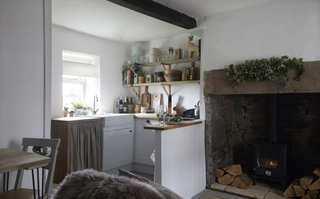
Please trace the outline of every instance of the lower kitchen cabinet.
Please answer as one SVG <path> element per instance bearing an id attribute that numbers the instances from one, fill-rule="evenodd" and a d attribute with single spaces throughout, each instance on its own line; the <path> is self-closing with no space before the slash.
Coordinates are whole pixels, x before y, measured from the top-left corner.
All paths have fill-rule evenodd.
<path id="1" fill-rule="evenodd" d="M 151 165 L 154 166 L 154 164 L 150 157 L 155 148 L 155 134 L 154 130 L 148 130 L 144 129 L 146 119 L 140 119 L 136 118 L 135 121 L 135 132 L 136 136 L 135 141 L 135 163 L 139 163 L 147 165 Z M 152 122 L 154 120 L 152 119 L 148 119 Z"/>
<path id="2" fill-rule="evenodd" d="M 93 168 L 101 171 L 101 144 L 102 126 L 103 118 L 96 117 L 64 117 L 62 118 L 55 118 L 51 119 L 51 138 L 58 138 L 61 140 L 57 156 L 54 176 L 53 183 L 61 183 L 65 176 L 73 171 L 80 170 L 87 168 Z M 93 124 L 96 128 L 91 128 Z M 88 131 L 85 129 L 91 129 Z"/>
<path id="3" fill-rule="evenodd" d="M 127 128 L 126 128 L 107 131 L 104 130 L 103 147 L 103 171 L 106 171 L 110 169 L 116 168 L 123 165 L 130 164 L 133 162 L 134 152 L 134 134 L 132 126 Z"/>

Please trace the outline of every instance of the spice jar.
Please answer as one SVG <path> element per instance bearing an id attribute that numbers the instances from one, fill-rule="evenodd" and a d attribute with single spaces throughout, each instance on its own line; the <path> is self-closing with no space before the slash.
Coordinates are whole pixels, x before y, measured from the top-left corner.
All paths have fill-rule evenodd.
<path id="1" fill-rule="evenodd" d="M 197 80 L 197 72 L 195 67 L 194 66 L 194 61 L 192 64 L 192 68 L 191 66 L 190 71 L 189 79 L 192 80 Z"/>
<path id="2" fill-rule="evenodd" d="M 182 74 L 182 81 L 186 81 L 187 77 L 186 74 L 186 68 L 184 68 Z"/>

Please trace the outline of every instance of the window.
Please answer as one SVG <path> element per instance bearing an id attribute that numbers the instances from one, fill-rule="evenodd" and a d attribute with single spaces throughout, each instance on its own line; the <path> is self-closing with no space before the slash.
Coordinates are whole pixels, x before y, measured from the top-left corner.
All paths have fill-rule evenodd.
<path id="1" fill-rule="evenodd" d="M 62 51 L 63 73 L 63 80 L 62 84 L 63 88 L 63 107 L 67 107 L 72 108 L 71 102 L 75 101 L 80 102 L 84 102 L 87 106 L 92 107 L 93 101 L 93 95 L 100 95 L 100 83 L 99 56 L 84 54 L 76 52 L 66 51 Z"/>

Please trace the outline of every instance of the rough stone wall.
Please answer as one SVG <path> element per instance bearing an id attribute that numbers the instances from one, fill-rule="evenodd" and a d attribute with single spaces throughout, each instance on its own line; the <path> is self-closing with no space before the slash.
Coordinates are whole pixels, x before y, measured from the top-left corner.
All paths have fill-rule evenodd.
<path id="1" fill-rule="evenodd" d="M 206 107 L 206 150 L 207 186 L 208 187 L 215 182 L 215 170 L 218 168 L 224 167 L 230 164 L 241 164 L 244 171 L 251 171 L 253 168 L 253 147 L 252 142 L 259 137 L 266 137 L 266 128 L 265 115 L 266 110 L 265 106 L 266 102 L 266 95 L 227 95 L 221 96 L 207 95 L 205 99 Z"/>
<path id="2" fill-rule="evenodd" d="M 279 96 L 279 139 L 288 141 L 291 145 L 290 162 L 291 173 L 296 177 L 304 175 L 311 175 L 313 170 L 320 165 L 320 93 L 314 94 L 288 94 Z"/>
<path id="3" fill-rule="evenodd" d="M 223 167 L 232 164 L 241 164 L 245 172 L 252 172 L 253 166 L 253 141 L 259 138 L 268 138 L 267 121 L 267 106 L 268 100 L 267 95 L 259 94 L 261 95 L 208 95 L 205 97 L 206 109 L 206 150 L 207 188 L 215 181 L 215 169 Z M 311 174 L 313 169 L 320 166 L 320 94 L 279 94 L 279 129 L 278 134 L 279 140 L 284 140 L 290 143 L 292 147 L 290 155 L 291 162 L 290 167 L 293 174 L 298 175 L 302 175 Z"/>

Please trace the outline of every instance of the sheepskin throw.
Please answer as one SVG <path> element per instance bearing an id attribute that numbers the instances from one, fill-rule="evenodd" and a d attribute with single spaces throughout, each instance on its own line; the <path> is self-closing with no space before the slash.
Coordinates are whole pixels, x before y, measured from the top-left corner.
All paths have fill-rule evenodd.
<path id="1" fill-rule="evenodd" d="M 90 169 L 86 169 L 81 171 L 73 172 L 65 177 L 56 190 L 51 199 L 113 199 L 165 199 L 157 190 L 150 185 L 147 184 L 134 179 L 128 178 L 123 176 L 119 176 L 108 174 Z"/>

